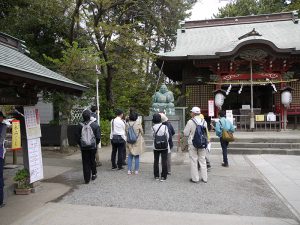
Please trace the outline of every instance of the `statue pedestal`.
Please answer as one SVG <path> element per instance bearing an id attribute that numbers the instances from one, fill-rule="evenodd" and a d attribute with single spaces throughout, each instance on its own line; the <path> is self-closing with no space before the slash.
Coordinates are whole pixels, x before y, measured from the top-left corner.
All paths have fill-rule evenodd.
<path id="1" fill-rule="evenodd" d="M 152 118 L 154 117 L 150 116 L 147 116 L 143 118 L 144 122 L 144 129 L 145 133 L 144 138 L 146 146 L 146 150 L 148 151 L 152 151 L 153 149 L 153 132 L 152 125 L 153 127 Z M 172 125 L 175 131 L 175 135 L 173 136 L 173 140 L 174 146 L 172 150 L 173 151 L 177 152 L 179 146 L 178 143 L 180 136 L 180 128 L 181 128 L 180 124 L 180 120 L 179 116 L 175 116 L 167 115 L 168 119 L 168 120 Z"/>

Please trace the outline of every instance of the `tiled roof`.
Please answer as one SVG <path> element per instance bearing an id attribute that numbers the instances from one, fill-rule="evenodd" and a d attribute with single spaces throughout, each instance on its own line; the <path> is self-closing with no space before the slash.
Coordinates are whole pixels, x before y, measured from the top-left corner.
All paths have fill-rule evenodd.
<path id="1" fill-rule="evenodd" d="M 231 52 L 241 43 L 251 40 L 272 42 L 278 49 L 289 49 L 300 50 L 300 23 L 296 23 L 290 19 L 285 21 L 261 22 L 242 24 L 237 24 L 221 26 L 199 27 L 184 29 L 179 29 L 177 32 L 177 43 L 174 51 L 159 54 L 161 59 L 171 59 L 177 57 L 186 58 L 198 56 L 200 58 L 216 57 L 220 52 Z M 254 30 L 263 36 L 252 36 L 239 40 L 238 38 L 248 33 L 254 29 Z"/>
<path id="2" fill-rule="evenodd" d="M 5 69 L 6 70 L 18 72 L 18 74 L 26 74 L 27 79 L 30 75 L 30 79 L 48 83 L 53 85 L 66 87 L 72 89 L 79 91 L 87 90 L 87 87 L 69 79 L 60 74 L 54 72 L 38 63 L 24 54 L 20 52 L 16 49 L 8 46 L 4 44 L 0 43 L 0 72 Z"/>

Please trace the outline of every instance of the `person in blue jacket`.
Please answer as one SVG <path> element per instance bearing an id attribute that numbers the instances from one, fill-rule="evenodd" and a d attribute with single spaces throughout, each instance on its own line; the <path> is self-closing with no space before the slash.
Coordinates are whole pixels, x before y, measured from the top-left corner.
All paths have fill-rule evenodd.
<path id="1" fill-rule="evenodd" d="M 229 142 L 222 139 L 222 130 L 224 129 L 228 131 L 233 133 L 235 130 L 234 126 L 233 125 L 226 117 L 225 111 L 220 111 L 219 114 L 219 121 L 217 122 L 216 123 L 215 127 L 216 135 L 221 138 L 220 139 L 221 149 L 222 147 L 223 161 L 222 166 L 225 167 L 229 167 L 227 153 L 228 146 Z"/>

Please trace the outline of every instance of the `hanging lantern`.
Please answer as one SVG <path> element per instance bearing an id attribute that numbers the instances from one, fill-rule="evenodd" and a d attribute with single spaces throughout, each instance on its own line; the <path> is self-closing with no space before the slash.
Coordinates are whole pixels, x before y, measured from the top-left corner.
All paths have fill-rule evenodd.
<path id="1" fill-rule="evenodd" d="M 290 104 L 292 101 L 292 96 L 291 91 L 294 89 L 290 87 L 283 87 L 285 88 L 281 89 L 281 103 L 287 108 L 289 108 Z"/>
<path id="2" fill-rule="evenodd" d="M 217 89 L 219 90 L 214 91 L 215 96 L 215 100 L 214 101 L 216 106 L 220 109 L 221 109 L 225 99 L 225 93 L 227 92 L 221 89 Z"/>

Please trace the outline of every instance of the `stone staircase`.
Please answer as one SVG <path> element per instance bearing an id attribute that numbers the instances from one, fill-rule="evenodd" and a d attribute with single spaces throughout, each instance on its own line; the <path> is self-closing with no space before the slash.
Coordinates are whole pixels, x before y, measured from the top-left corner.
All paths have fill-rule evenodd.
<path id="1" fill-rule="evenodd" d="M 294 155 L 300 155 L 300 131 L 292 131 L 284 132 L 286 131 L 276 132 L 236 132 L 235 135 L 236 141 L 229 144 L 228 150 L 229 154 L 271 154 Z M 219 139 L 215 134 L 211 132 L 212 154 L 215 152 L 221 152 L 221 148 L 220 144 Z M 146 151 L 152 151 L 153 139 L 152 134 L 145 134 L 144 136 L 146 147 Z M 177 149 L 178 143 L 178 137 L 176 133 L 174 137 L 173 135 L 174 151 L 178 150 Z"/>
<path id="2" fill-rule="evenodd" d="M 268 137 L 271 135 L 264 135 L 264 133 L 259 134 L 258 132 L 254 134 L 249 132 L 248 137 L 243 136 L 239 136 L 238 131 L 235 136 L 236 136 L 236 141 L 229 144 L 228 152 L 231 154 L 271 154 L 294 155 L 300 155 L 300 134 L 298 131 L 299 136 L 295 135 L 291 136 L 287 135 L 281 135 L 281 132 L 270 132 L 274 134 L 274 137 Z M 215 136 L 211 138 L 212 144 L 212 149 L 221 151 L 221 147 L 219 142 L 219 138 Z"/>

